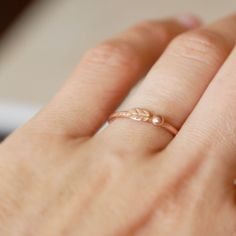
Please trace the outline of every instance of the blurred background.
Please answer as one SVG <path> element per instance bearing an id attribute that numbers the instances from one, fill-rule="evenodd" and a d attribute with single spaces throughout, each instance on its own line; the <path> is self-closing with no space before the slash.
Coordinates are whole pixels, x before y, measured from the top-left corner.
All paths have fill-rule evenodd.
<path id="1" fill-rule="evenodd" d="M 0 0 L 0 139 L 30 118 L 41 106 L 47 103 L 76 65 L 85 50 L 124 28 L 144 19 L 157 18 L 184 13 L 193 13 L 201 15 L 206 22 L 211 21 L 222 16 L 230 13 L 236 9 L 236 0 L 230 0 L 115 0 Z"/>

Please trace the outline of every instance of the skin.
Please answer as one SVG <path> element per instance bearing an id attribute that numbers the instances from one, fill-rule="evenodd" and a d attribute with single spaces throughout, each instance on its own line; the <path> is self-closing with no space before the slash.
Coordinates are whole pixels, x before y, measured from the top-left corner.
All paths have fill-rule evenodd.
<path id="1" fill-rule="evenodd" d="M 82 59 L 75 72 L 49 104 L 30 121 L 6 139 L 0 147 L 0 235 L 9 236 L 101 236 L 164 236 L 236 236 L 236 226 L 235 188 L 234 184 L 236 163 L 236 112 L 235 108 L 236 90 L 236 51 L 234 47 L 236 39 L 236 15 L 234 14 L 209 25 L 200 26 L 200 22 L 194 17 L 176 18 L 159 21 L 150 21 L 141 23 L 88 51 Z M 135 107 L 143 107 L 165 116 L 170 123 L 181 130 L 175 138 L 164 129 L 126 119 L 118 119 L 98 132 L 108 117 L 121 103 L 127 97 L 120 109 L 125 110 Z M 135 91 L 127 95 L 139 79 L 146 76 Z"/>

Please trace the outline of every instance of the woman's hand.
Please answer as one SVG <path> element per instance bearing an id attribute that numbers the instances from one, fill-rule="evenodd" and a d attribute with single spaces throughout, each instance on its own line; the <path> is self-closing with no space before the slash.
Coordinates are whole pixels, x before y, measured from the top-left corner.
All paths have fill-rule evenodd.
<path id="1" fill-rule="evenodd" d="M 236 95 L 236 52 L 233 48 L 236 40 L 236 14 L 204 27 L 199 27 L 199 22 L 194 18 L 171 19 L 159 22 L 152 21 L 139 24 L 127 31 L 91 50 L 86 54 L 72 77 L 48 105 L 32 120 L 13 134 L 0 146 L 0 236 L 126 236 L 130 235 L 143 236 L 232 236 L 236 235 L 236 213 L 234 180 L 236 176 L 236 111 L 235 107 Z M 123 105 L 122 111 L 139 106 L 167 117 L 169 123 L 181 130 L 174 138 L 166 129 L 143 122 L 138 122 L 128 119 L 116 119 L 107 127 L 99 132 L 98 130 L 115 110 L 138 80 L 148 73 L 135 92 L 131 94 Z M 162 53 L 168 43 L 167 49 Z M 156 62 L 161 53 L 161 58 Z"/>

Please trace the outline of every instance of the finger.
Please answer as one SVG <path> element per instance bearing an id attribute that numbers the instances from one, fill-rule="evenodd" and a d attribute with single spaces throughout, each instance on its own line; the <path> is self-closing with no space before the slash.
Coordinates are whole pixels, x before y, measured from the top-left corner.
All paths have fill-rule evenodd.
<path id="1" fill-rule="evenodd" d="M 213 77 L 230 52 L 236 40 L 236 17 L 233 15 L 207 26 L 181 35 L 172 41 L 165 52 L 147 76 L 136 92 L 127 101 L 124 105 L 121 110 L 127 110 L 134 107 L 140 107 L 145 108 L 166 117 L 169 123 L 173 124 L 175 127 L 180 128 L 192 110 Z M 134 150 L 155 151 L 163 148 L 169 143 L 173 136 L 164 129 L 155 127 L 151 124 L 133 121 L 126 119 L 115 119 L 110 125 L 103 133 L 104 137 L 115 136 L 118 141 L 115 145 L 125 146 L 131 146 Z"/>
<path id="2" fill-rule="evenodd" d="M 236 49 L 235 47 L 231 54 L 204 94 L 198 105 L 195 109 L 192 114 L 186 122 L 186 124 L 183 128 L 183 132 L 173 144 L 175 147 L 181 142 L 185 142 L 188 140 L 190 152 L 196 152 L 196 149 L 201 150 L 205 150 L 222 163 L 226 163 L 230 164 L 229 166 L 234 166 L 234 179 L 235 177 L 235 167 L 236 161 L 235 157 L 236 149 L 236 112 L 235 108 L 236 94 L 236 69 L 235 65 L 236 57 Z"/>
<path id="3" fill-rule="evenodd" d="M 145 74 L 152 65 L 168 43 L 174 36 L 198 25 L 200 23 L 194 18 L 190 18 L 187 22 L 186 19 L 178 18 L 158 22 L 152 21 L 141 23 L 119 35 L 115 38 L 108 41 L 91 50 L 86 53 L 74 74 L 52 101 L 37 117 L 35 121 L 39 123 L 41 132 L 45 132 L 54 133 L 71 137 L 75 137 L 92 135 L 104 122 L 112 111 L 116 108 L 136 82 Z"/>

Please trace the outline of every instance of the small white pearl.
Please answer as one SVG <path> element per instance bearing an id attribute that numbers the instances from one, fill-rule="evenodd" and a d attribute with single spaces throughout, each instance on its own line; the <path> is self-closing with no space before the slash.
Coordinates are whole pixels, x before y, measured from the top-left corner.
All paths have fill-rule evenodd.
<path id="1" fill-rule="evenodd" d="M 154 116 L 152 119 L 152 121 L 153 125 L 157 125 L 161 123 L 162 122 L 162 118 L 158 116 Z"/>

